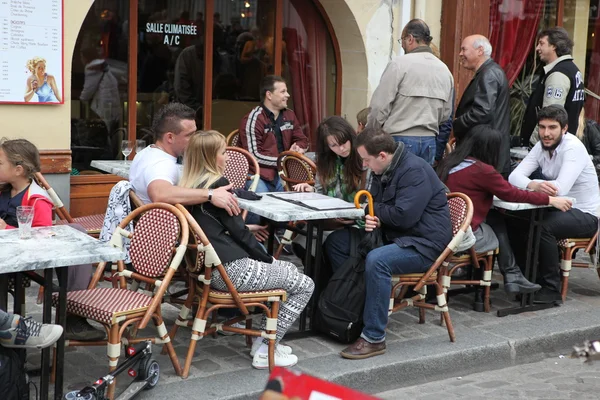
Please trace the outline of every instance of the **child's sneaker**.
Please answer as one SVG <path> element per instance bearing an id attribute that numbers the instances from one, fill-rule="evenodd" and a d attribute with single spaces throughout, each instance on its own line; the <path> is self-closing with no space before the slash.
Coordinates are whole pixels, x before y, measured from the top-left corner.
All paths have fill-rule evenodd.
<path id="1" fill-rule="evenodd" d="M 12 348 L 36 348 L 40 349 L 48 347 L 54 344 L 60 337 L 63 331 L 62 326 L 53 324 L 43 324 L 36 321 L 29 317 L 24 318 L 15 314 L 13 321 L 12 327 L 8 330 L 0 332 L 0 344 L 5 347 Z"/>
<path id="2" fill-rule="evenodd" d="M 275 366 L 282 367 L 289 367 L 293 366 L 297 364 L 298 360 L 297 356 L 292 354 L 286 354 L 279 350 L 280 349 L 276 347 L 274 356 Z M 257 369 L 269 369 L 268 353 L 257 352 L 253 357 L 252 366 Z"/>

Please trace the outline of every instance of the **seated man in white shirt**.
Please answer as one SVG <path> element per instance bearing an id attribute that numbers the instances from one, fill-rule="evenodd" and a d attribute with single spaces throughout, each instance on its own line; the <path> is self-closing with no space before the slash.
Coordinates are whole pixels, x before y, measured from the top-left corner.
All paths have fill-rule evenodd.
<path id="1" fill-rule="evenodd" d="M 562 105 L 549 105 L 538 112 L 538 123 L 540 140 L 527 156 L 509 176 L 509 182 L 517 187 L 548 194 L 550 196 L 567 196 L 575 199 L 572 210 L 564 212 L 552 209 L 547 210 L 543 221 L 539 254 L 538 282 L 543 288 L 534 295 L 534 303 L 562 303 L 560 292 L 560 269 L 557 239 L 592 237 L 598 228 L 597 210 L 600 203 L 600 195 L 596 171 L 583 143 L 568 131 L 568 114 Z M 526 253 L 526 240 L 516 240 L 517 233 L 514 237 L 515 256 L 522 258 Z M 546 180 L 530 180 L 529 176 L 539 167 Z M 525 265 L 523 260 L 518 260 L 520 265 Z"/>
<path id="2" fill-rule="evenodd" d="M 238 215 L 240 211 L 237 201 L 233 195 L 227 191 L 231 185 L 212 190 L 183 188 L 177 185 L 181 171 L 180 167 L 177 163 L 177 157 L 182 156 L 192 135 L 197 131 L 194 110 L 180 103 L 169 103 L 159 110 L 153 121 L 152 130 L 155 136 L 155 144 L 147 147 L 134 157 L 130 170 L 129 179 L 135 192 L 144 203 L 159 202 L 187 205 L 198 204 L 208 201 L 220 208 L 224 209 L 231 215 Z"/>

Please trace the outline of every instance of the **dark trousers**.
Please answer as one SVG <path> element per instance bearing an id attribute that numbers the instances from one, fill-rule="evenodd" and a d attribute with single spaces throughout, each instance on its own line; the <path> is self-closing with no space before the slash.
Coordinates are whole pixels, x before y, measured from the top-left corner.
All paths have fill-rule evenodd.
<path id="1" fill-rule="evenodd" d="M 595 216 L 574 208 L 566 212 L 562 212 L 556 209 L 548 209 L 545 214 L 542 226 L 539 253 L 539 261 L 537 279 L 538 284 L 554 291 L 560 292 L 560 263 L 557 239 L 572 238 L 583 238 L 592 237 L 598 228 L 598 220 Z M 517 262 L 520 266 L 525 267 L 528 227 L 528 222 L 521 221 L 515 222 L 506 220 L 510 227 L 511 239 Z"/>

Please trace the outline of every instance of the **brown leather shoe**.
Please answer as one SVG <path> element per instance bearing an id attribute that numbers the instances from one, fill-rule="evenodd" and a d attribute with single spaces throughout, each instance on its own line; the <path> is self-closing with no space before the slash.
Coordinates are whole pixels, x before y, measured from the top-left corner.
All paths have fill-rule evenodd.
<path id="1" fill-rule="evenodd" d="M 379 355 L 384 354 L 386 350 L 386 346 L 385 341 L 378 343 L 370 343 L 362 338 L 358 338 L 353 344 L 342 350 L 340 354 L 343 358 L 352 359 L 363 359 Z"/>

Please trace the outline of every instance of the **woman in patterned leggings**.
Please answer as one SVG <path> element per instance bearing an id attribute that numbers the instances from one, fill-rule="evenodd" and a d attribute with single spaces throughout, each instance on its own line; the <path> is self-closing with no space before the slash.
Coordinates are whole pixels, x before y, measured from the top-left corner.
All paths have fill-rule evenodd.
<path id="1" fill-rule="evenodd" d="M 294 264 L 284 261 L 276 260 L 265 251 L 245 225 L 241 216 L 230 216 L 226 210 L 213 206 L 210 202 L 211 191 L 209 189 L 209 202 L 190 207 L 190 212 L 200 225 L 219 256 L 228 275 L 236 289 L 242 291 L 250 291 L 276 289 L 285 289 L 288 295 L 287 300 L 281 304 L 278 318 L 275 357 L 275 365 L 287 367 L 295 365 L 299 359 L 293 354 L 290 347 L 279 343 L 287 330 L 298 317 L 308 302 L 314 289 L 314 283 L 310 278 L 299 272 Z M 215 131 L 199 131 L 191 138 L 184 157 L 184 169 L 179 185 L 183 187 L 212 189 L 230 184 L 223 175 L 227 160 L 226 145 L 223 135 Z M 259 337 L 255 340 L 250 354 L 253 358 L 252 366 L 258 369 L 268 369 L 268 340 Z M 218 274 L 214 274 L 210 285 L 217 290 L 227 291 L 226 285 Z M 261 330 L 266 328 L 266 317 L 263 316 Z"/>

